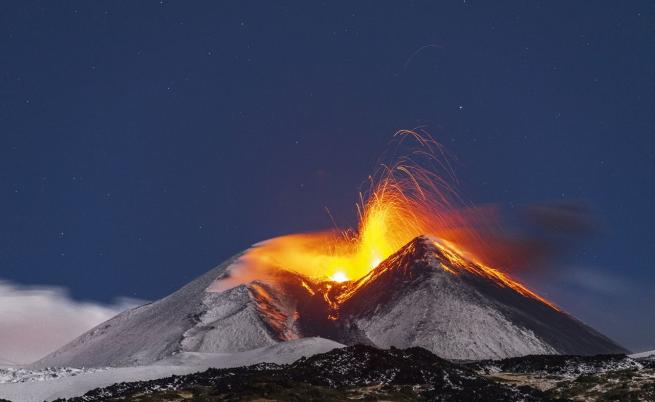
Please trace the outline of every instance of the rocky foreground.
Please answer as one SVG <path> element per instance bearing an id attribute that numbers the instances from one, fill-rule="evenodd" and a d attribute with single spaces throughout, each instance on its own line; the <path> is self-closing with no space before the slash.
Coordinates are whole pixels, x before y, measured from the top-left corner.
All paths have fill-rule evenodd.
<path id="1" fill-rule="evenodd" d="M 620 355 L 586 357 L 574 356 L 531 356 L 493 361 L 454 363 L 443 359 L 422 348 L 380 350 L 369 346 L 356 345 L 305 358 L 288 365 L 263 363 L 247 367 L 209 370 L 184 376 L 174 376 L 157 380 L 122 383 L 94 390 L 68 401 L 225 401 L 277 400 L 284 401 L 343 401 L 347 400 L 428 401 L 550 401 L 554 400 L 655 401 L 655 360 L 635 359 Z"/>

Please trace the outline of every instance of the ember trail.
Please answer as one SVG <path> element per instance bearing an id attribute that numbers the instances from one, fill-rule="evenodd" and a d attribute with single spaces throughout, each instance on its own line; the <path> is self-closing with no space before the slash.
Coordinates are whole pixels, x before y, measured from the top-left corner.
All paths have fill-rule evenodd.
<path id="1" fill-rule="evenodd" d="M 241 257 L 239 264 L 244 271 L 259 271 L 263 268 L 290 271 L 303 276 L 316 283 L 326 282 L 324 300 L 336 310 L 352 291 L 352 287 L 362 286 L 373 269 L 412 240 L 420 236 L 428 236 L 449 264 L 441 266 L 455 276 L 464 271 L 491 279 L 501 286 L 511 288 L 524 296 L 534 298 L 557 310 L 555 305 L 525 287 L 500 270 L 486 263 L 485 257 L 488 247 L 478 233 L 479 227 L 494 219 L 487 211 L 476 209 L 464 202 L 453 185 L 457 181 L 444 148 L 425 132 L 402 130 L 395 134 L 388 155 L 383 156 L 378 169 L 368 180 L 368 190 L 359 194 L 360 201 L 356 204 L 359 220 L 358 229 L 334 230 L 281 236 L 256 245 Z M 344 284 L 336 295 L 331 283 Z M 310 293 L 315 291 L 305 286 Z"/>

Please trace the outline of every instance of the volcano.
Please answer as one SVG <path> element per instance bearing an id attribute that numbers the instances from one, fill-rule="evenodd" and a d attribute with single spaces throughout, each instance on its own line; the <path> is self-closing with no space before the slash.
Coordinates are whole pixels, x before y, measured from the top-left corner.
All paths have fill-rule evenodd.
<path id="1" fill-rule="evenodd" d="M 534 354 L 573 354 L 584 355 L 626 353 L 625 349 L 533 293 L 512 281 L 504 281 L 488 273 L 479 265 L 465 259 L 428 237 L 419 237 L 408 244 L 365 277 L 353 285 L 353 292 L 342 304 L 340 312 L 350 328 L 380 347 L 400 347 L 421 346 L 444 358 L 472 360 Z"/>
<path id="2" fill-rule="evenodd" d="M 65 346 L 35 363 L 35 367 L 56 366 L 88 367 L 145 365 L 186 353 L 224 353 L 246 351 L 290 340 L 316 336 L 347 344 L 366 344 L 383 348 L 420 346 L 444 358 L 459 360 L 494 359 L 534 354 L 573 354 L 584 355 L 626 353 L 624 348 L 515 282 L 491 274 L 480 265 L 465 258 L 433 238 L 422 236 L 411 241 L 359 280 L 350 282 L 313 281 L 302 275 L 282 270 L 266 277 L 219 291 L 215 284 L 230 277 L 234 265 L 242 256 L 237 255 L 163 299 L 124 312 L 92 329 Z"/>

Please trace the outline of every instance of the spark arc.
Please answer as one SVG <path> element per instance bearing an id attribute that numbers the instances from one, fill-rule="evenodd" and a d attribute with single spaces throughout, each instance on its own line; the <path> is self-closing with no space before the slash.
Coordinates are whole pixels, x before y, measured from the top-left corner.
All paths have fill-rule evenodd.
<path id="1" fill-rule="evenodd" d="M 501 286 L 510 287 L 525 296 L 537 299 L 555 309 L 555 305 L 527 288 L 499 269 L 491 267 L 485 260 L 485 253 L 489 249 L 479 231 L 481 227 L 495 223 L 492 211 L 470 206 L 460 197 L 454 185 L 457 181 L 450 163 L 450 159 L 443 147 L 425 132 L 404 130 L 396 133 L 387 154 L 383 156 L 375 174 L 369 177 L 367 190 L 360 193 L 359 201 L 356 206 L 360 223 L 356 229 L 336 229 L 317 232 L 286 235 L 263 242 L 253 247 L 240 258 L 240 266 L 252 271 L 267 269 L 292 271 L 316 282 L 351 283 L 360 282 L 378 265 L 417 236 L 429 236 L 449 261 L 450 266 L 492 279 Z"/>

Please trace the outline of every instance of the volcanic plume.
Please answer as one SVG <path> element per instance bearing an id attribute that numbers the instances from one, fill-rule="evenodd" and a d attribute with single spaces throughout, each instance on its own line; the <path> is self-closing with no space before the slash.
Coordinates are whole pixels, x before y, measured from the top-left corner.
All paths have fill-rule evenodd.
<path id="1" fill-rule="evenodd" d="M 317 232 L 286 235 L 257 244 L 240 258 L 226 282 L 217 284 L 218 289 L 225 289 L 237 283 L 246 283 L 255 279 L 262 279 L 276 271 L 282 270 L 297 273 L 315 282 L 337 282 L 360 281 L 378 265 L 417 236 L 428 236 L 435 238 L 453 262 L 464 259 L 474 262 L 482 274 L 513 288 L 524 295 L 536 298 L 555 308 L 554 304 L 537 295 L 494 266 L 496 250 L 503 249 L 503 259 L 511 259 L 513 253 L 518 255 L 523 250 L 499 239 L 485 236 L 499 223 L 494 207 L 475 208 L 459 195 L 453 183 L 457 182 L 449 157 L 443 147 L 425 132 L 403 130 L 396 133 L 387 153 L 381 159 L 376 173 L 369 178 L 367 190 L 360 193 L 360 200 L 356 205 L 360 223 L 356 229 L 334 229 Z"/>
<path id="2" fill-rule="evenodd" d="M 346 344 L 367 344 L 380 347 L 402 347 L 421 346 L 444 358 L 457 359 L 501 358 L 531 354 L 579 354 L 624 353 L 625 349 L 569 315 L 495 266 L 492 252 L 483 233 L 497 222 L 492 209 L 472 207 L 466 204 L 449 183 L 456 181 L 442 147 L 428 136 L 410 131 L 401 131 L 394 137 L 395 145 L 390 153 L 392 163 L 385 163 L 369 181 L 370 189 L 362 193 L 357 207 L 360 219 L 357 229 L 333 230 L 288 235 L 261 242 L 227 261 L 163 299 L 125 312 L 102 324 L 38 362 L 35 366 L 115 366 L 145 364 L 200 352 L 241 352 L 299 338 L 318 336 Z"/>

